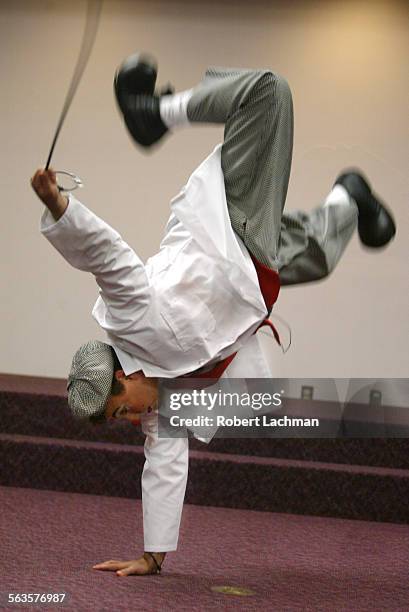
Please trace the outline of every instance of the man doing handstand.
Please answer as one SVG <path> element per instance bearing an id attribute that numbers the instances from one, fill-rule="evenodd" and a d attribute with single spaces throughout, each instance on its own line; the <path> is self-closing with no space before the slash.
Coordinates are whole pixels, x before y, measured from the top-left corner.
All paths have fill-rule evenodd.
<path id="1" fill-rule="evenodd" d="M 157 430 L 158 379 L 190 376 L 259 378 L 271 376 L 255 332 L 268 316 L 281 286 L 319 280 L 332 273 L 356 228 L 363 244 L 376 249 L 387 244 L 396 232 L 392 217 L 359 171 L 344 171 L 336 180 L 324 204 L 309 212 L 283 213 L 290 173 L 293 141 L 293 103 L 287 80 L 269 70 L 208 69 L 200 85 L 179 94 L 155 93 L 156 67 L 150 57 L 133 55 L 117 71 L 114 86 L 118 105 L 132 139 L 142 147 L 149 147 L 178 126 L 191 123 L 224 123 L 224 140 L 191 176 L 187 184 L 171 203 L 171 214 L 159 252 L 143 264 L 131 247 L 124 242 L 119 234 L 70 194 L 67 198 L 59 191 L 53 171 L 37 170 L 31 184 L 46 207 L 41 224 L 41 232 L 72 266 L 93 274 L 101 290 L 92 314 L 106 334 L 106 343 L 94 340 L 83 345 L 74 356 L 68 382 L 68 403 L 75 418 L 95 421 L 116 418 L 141 422 L 146 438 L 142 490 L 145 554 L 133 561 L 110 561 L 94 566 L 98 569 L 114 570 L 120 575 L 156 573 L 166 553 L 176 549 L 187 476 L 188 440 L 159 438 Z"/>

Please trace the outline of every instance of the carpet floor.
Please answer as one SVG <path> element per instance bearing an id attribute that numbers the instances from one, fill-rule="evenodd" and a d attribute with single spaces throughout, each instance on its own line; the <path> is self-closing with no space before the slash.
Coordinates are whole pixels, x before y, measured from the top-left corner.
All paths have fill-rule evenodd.
<path id="1" fill-rule="evenodd" d="M 180 548 L 165 559 L 162 576 L 117 577 L 115 573 L 95 571 L 91 565 L 110 559 L 133 559 L 140 555 L 143 541 L 140 500 L 12 487 L 0 487 L 0 574 L 1 610 L 24 610 L 127 611 L 254 611 L 265 610 L 281 612 L 409 611 L 409 525 L 403 525 L 188 505 L 184 507 Z M 64 606 L 5 606 L 7 592 L 20 593 L 68 593 Z M 242 596 L 212 592 L 213 586 L 232 586 L 251 590 L 253 594 Z"/>

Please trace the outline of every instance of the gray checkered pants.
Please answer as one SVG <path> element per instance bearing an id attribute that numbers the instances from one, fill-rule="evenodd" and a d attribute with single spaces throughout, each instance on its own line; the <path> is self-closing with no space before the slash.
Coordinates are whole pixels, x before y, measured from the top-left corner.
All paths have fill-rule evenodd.
<path id="1" fill-rule="evenodd" d="M 287 192 L 291 166 L 293 141 L 293 106 L 290 88 L 284 78 L 267 70 L 249 70 L 210 68 L 199 85 L 195 88 L 187 109 L 188 119 L 192 122 L 224 123 L 225 127 L 221 158 L 229 213 L 233 228 L 243 240 L 249 250 L 259 261 L 279 271 L 282 285 L 286 285 L 317 280 L 326 276 L 334 269 L 357 225 L 357 206 L 319 206 L 310 213 L 295 212 L 283 213 Z"/>

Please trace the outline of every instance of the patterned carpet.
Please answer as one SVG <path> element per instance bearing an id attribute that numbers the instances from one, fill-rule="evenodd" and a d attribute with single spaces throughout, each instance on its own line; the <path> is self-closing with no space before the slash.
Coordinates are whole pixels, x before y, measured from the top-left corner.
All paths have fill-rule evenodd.
<path id="1" fill-rule="evenodd" d="M 59 609 L 82 611 L 184 611 L 201 612 L 226 610 L 294 612 L 300 611 L 329 612 L 400 611 L 409 610 L 409 526 L 228 509 L 186 505 L 184 513 L 179 551 L 168 555 L 161 576 L 144 576 L 118 577 L 114 573 L 91 570 L 93 564 L 112 558 L 133 559 L 142 551 L 141 506 L 139 501 L 100 496 L 0 487 L 1 527 L 1 592 L 9 592 L 67 592 L 67 604 Z M 232 586 L 250 589 L 255 594 L 246 596 L 228 595 L 212 592 L 212 586 Z M 40 609 L 26 606 L 20 610 Z"/>

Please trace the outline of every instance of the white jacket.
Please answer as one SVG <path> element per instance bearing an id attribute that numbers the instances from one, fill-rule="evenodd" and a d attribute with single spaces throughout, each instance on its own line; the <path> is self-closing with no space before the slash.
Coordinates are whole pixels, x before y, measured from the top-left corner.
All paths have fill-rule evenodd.
<path id="1" fill-rule="evenodd" d="M 56 223 L 47 209 L 42 216 L 41 232 L 72 266 L 93 273 L 101 291 L 93 310 L 93 316 L 106 333 L 108 342 L 114 347 L 126 375 L 141 369 L 146 376 L 167 378 L 189 373 L 209 363 L 218 361 L 234 352 L 240 351 L 223 376 L 232 377 L 264 377 L 270 374 L 257 339 L 253 333 L 266 315 L 266 309 L 253 264 L 246 248 L 231 227 L 226 201 L 219 145 L 192 175 L 186 185 L 171 203 L 171 214 L 159 252 L 144 264 L 117 232 L 83 205 L 70 193 L 68 208 Z M 146 460 L 142 478 L 145 550 L 162 552 L 176 549 L 187 476 L 188 456 L 188 439 L 158 439 L 156 428 L 156 414 L 143 418 L 143 429 L 146 434 L 145 451 Z"/>
<path id="2" fill-rule="evenodd" d="M 93 273 L 100 288 L 100 295 L 93 309 L 93 316 L 106 333 L 110 344 L 116 349 L 126 374 L 140 370 L 148 377 L 174 377 L 191 372 L 210 362 L 231 354 L 243 346 L 266 315 L 266 308 L 259 287 L 255 269 L 247 250 L 233 231 L 228 214 L 218 146 L 191 176 L 187 184 L 171 203 L 172 213 L 159 252 L 144 264 L 117 232 L 70 195 L 68 209 L 56 223 L 48 211 L 42 217 L 41 231 L 70 264 L 79 269 Z"/>

